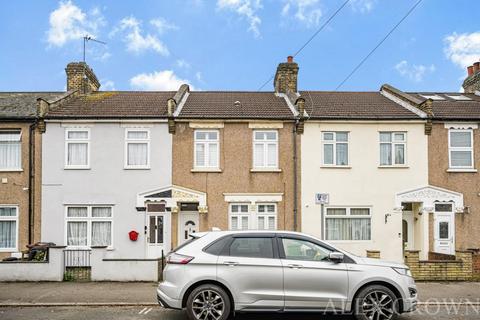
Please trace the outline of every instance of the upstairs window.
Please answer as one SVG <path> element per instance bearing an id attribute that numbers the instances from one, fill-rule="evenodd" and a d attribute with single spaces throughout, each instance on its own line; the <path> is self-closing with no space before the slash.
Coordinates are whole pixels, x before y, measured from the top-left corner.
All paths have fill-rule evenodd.
<path id="1" fill-rule="evenodd" d="M 66 144 L 65 167 L 71 169 L 84 169 L 89 168 L 89 164 L 90 156 L 89 152 L 90 146 L 90 133 L 89 129 L 66 129 Z"/>
<path id="2" fill-rule="evenodd" d="M 21 130 L 6 130 L 4 131 L 0 131 L 0 170 L 4 171 L 13 170 L 21 170 Z"/>
<path id="3" fill-rule="evenodd" d="M 145 129 L 126 129 L 126 147 L 125 164 L 125 168 L 130 169 L 148 169 L 150 164 L 150 134 L 149 130 Z"/>
<path id="4" fill-rule="evenodd" d="M 469 129 L 449 129 L 449 164 L 450 168 L 457 169 L 474 169 L 473 156 L 473 130 Z"/>
<path id="5" fill-rule="evenodd" d="M 219 130 L 196 130 L 194 133 L 194 167 L 202 169 L 219 169 Z"/>
<path id="6" fill-rule="evenodd" d="M 271 130 L 266 131 L 254 130 L 254 139 L 253 143 L 254 151 L 253 153 L 254 157 L 253 162 L 256 169 L 278 169 L 278 132 Z"/>
<path id="7" fill-rule="evenodd" d="M 323 166 L 348 166 L 348 132 L 322 132 Z"/>
<path id="8" fill-rule="evenodd" d="M 401 166 L 406 164 L 406 132 L 380 132 L 380 166 Z"/>

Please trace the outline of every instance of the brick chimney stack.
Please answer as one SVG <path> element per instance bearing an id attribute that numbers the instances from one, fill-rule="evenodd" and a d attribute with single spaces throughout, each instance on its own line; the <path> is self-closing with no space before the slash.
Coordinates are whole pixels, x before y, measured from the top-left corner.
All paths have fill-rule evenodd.
<path id="1" fill-rule="evenodd" d="M 95 74 L 91 68 L 84 62 L 72 62 L 67 65 L 65 70 L 67 75 L 67 91 L 76 90 L 83 94 L 92 93 L 90 92 L 96 91 L 100 88 L 100 84 Z"/>
<path id="2" fill-rule="evenodd" d="M 472 65 L 467 67 L 467 77 L 464 81 L 462 86 L 464 89 L 465 93 L 475 93 L 476 91 L 480 91 L 480 62 L 476 62 Z"/>
<path id="3" fill-rule="evenodd" d="M 287 56 L 287 62 L 283 63 L 279 63 L 275 76 L 274 80 L 274 84 L 275 92 L 280 93 L 297 93 L 297 86 L 298 72 L 299 68 L 297 63 L 293 61 L 293 56 Z"/>

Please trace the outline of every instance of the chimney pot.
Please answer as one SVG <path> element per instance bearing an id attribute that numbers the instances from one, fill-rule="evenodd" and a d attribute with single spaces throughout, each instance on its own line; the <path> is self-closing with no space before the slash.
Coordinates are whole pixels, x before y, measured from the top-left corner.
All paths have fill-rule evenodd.
<path id="1" fill-rule="evenodd" d="M 475 62 L 473 65 L 473 72 L 474 74 L 478 72 L 479 70 L 480 72 L 480 62 Z"/>
<path id="2" fill-rule="evenodd" d="M 287 62 L 290 63 L 294 62 L 293 61 L 293 56 L 288 56 L 287 58 Z"/>
<path id="3" fill-rule="evenodd" d="M 473 64 L 472 66 L 468 66 L 467 69 L 467 71 L 468 77 L 472 76 L 474 74 L 473 67 L 474 69 Z"/>

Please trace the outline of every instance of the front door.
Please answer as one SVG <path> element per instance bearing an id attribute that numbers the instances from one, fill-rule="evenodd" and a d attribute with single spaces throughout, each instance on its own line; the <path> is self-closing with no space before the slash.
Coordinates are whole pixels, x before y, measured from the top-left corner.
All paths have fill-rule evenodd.
<path id="1" fill-rule="evenodd" d="M 147 214 L 147 258 L 158 258 L 162 256 L 162 249 L 165 255 L 167 253 L 165 249 L 165 229 L 166 223 L 164 214 Z"/>
<path id="2" fill-rule="evenodd" d="M 348 296 L 348 275 L 345 263 L 336 263 L 328 260 L 328 256 L 331 251 L 317 243 L 302 238 L 284 237 L 279 240 L 280 255 L 283 267 L 285 302 L 285 310 L 295 311 L 322 310 L 343 310 Z"/>
<path id="3" fill-rule="evenodd" d="M 453 209 L 453 203 L 435 203 L 434 228 L 434 251 L 439 253 L 455 255 L 455 252 L 454 216 Z"/>
<path id="4" fill-rule="evenodd" d="M 414 236 L 413 227 L 414 221 L 413 212 L 411 211 L 403 211 L 402 218 L 403 216 L 402 223 L 402 233 L 403 239 L 404 249 L 409 250 L 413 250 L 414 248 Z"/>
<path id="5" fill-rule="evenodd" d="M 178 226 L 178 245 L 180 245 L 189 239 L 191 234 L 199 231 L 199 212 L 194 212 L 182 211 L 179 213 Z"/>

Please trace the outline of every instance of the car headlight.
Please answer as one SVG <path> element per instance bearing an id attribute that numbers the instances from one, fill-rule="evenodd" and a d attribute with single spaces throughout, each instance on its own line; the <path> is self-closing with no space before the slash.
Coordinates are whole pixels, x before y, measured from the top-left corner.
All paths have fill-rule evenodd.
<path id="1" fill-rule="evenodd" d="M 393 267 L 391 268 L 397 272 L 397 273 L 408 276 L 412 277 L 412 275 L 410 269 L 406 268 L 397 268 Z"/>

